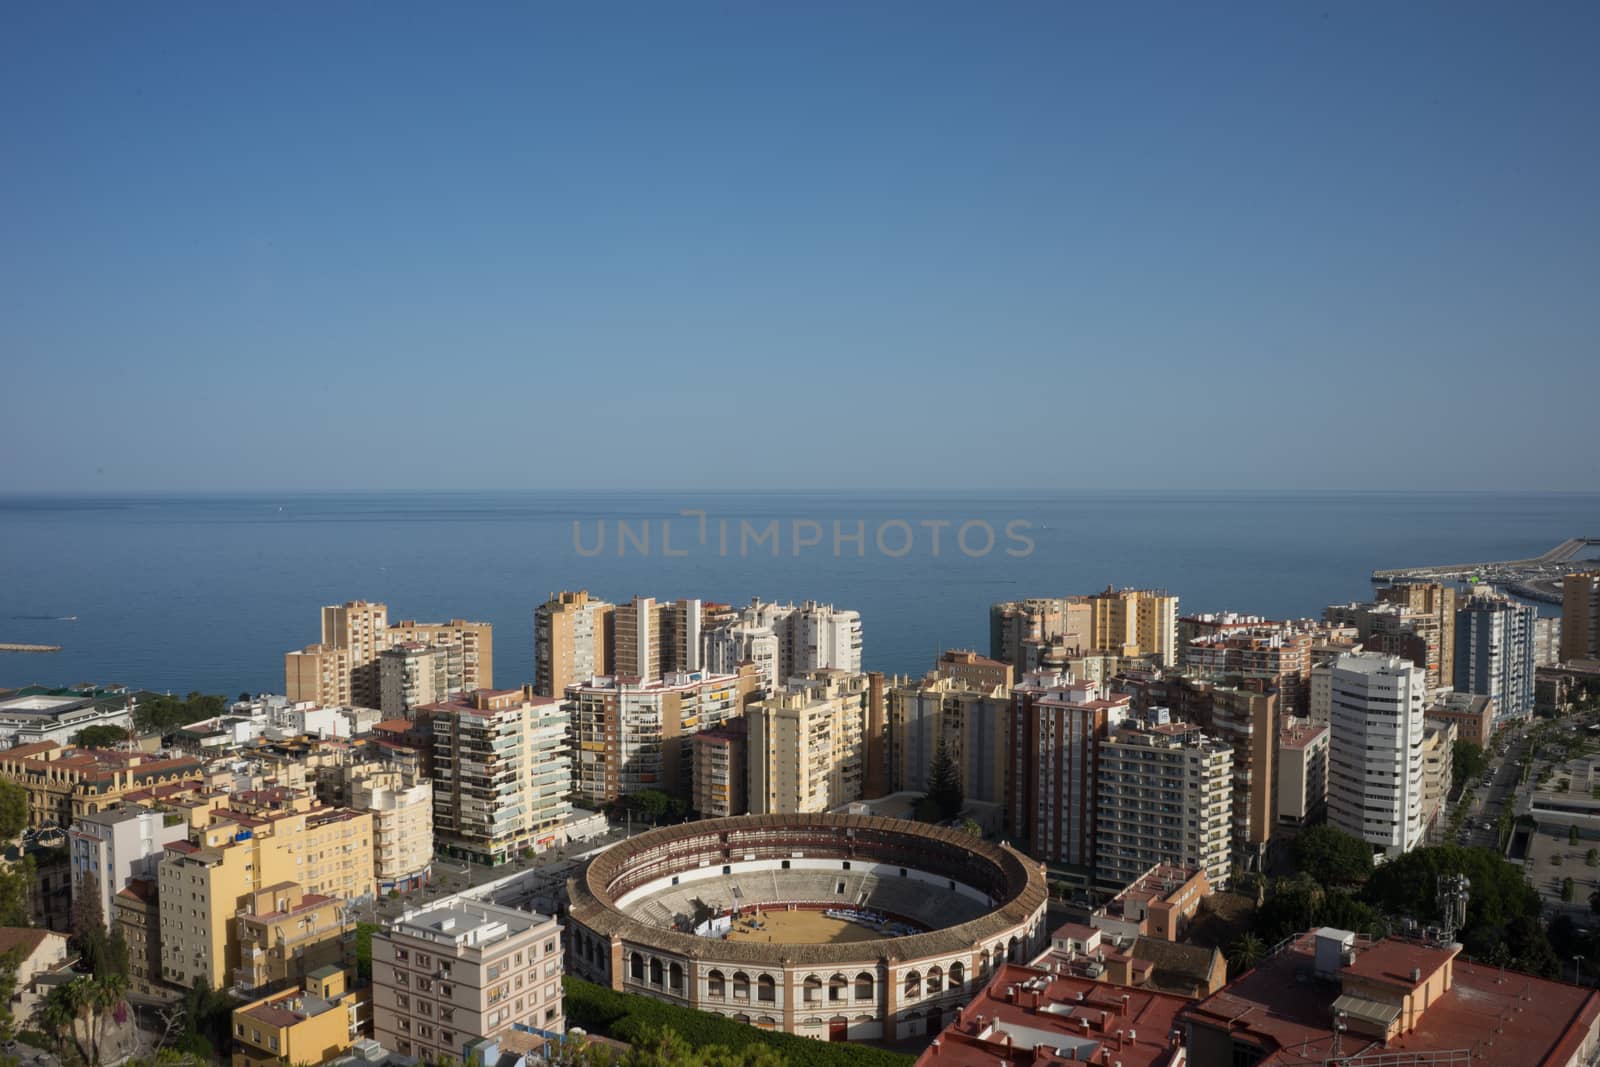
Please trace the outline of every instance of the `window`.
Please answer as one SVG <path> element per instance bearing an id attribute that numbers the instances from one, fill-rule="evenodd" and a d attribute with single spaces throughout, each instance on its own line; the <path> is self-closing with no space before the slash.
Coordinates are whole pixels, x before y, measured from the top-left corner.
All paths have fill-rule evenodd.
<path id="1" fill-rule="evenodd" d="M 719 998 L 725 996 L 725 981 L 724 976 L 720 970 L 711 970 L 707 976 L 707 996 Z"/>
<path id="2" fill-rule="evenodd" d="M 733 995 L 735 999 L 748 999 L 750 995 L 750 981 L 748 975 L 743 972 L 736 972 L 732 979 Z"/>
<path id="3" fill-rule="evenodd" d="M 771 976 L 764 974 L 759 977 L 757 982 L 758 1000 L 762 1002 L 775 1002 L 776 998 L 775 989 L 775 981 Z"/>

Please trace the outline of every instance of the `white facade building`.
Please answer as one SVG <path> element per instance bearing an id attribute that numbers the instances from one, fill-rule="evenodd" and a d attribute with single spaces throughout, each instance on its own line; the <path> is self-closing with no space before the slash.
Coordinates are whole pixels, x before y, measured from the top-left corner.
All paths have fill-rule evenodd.
<path id="1" fill-rule="evenodd" d="M 131 700 L 117 704 L 88 697 L 47 695 L 28 695 L 0 701 L 0 746 L 7 747 L 50 741 L 66 746 L 84 729 L 94 726 L 113 726 L 125 729 L 132 729 Z"/>
<path id="2" fill-rule="evenodd" d="M 742 661 L 756 663 L 768 694 L 775 693 L 791 678 L 824 668 L 859 674 L 861 670 L 862 630 L 860 613 L 810 601 L 781 605 L 755 599 L 731 621 L 702 633 L 705 668 L 716 673 L 733 673 Z"/>
<path id="3" fill-rule="evenodd" d="M 156 879 L 158 865 L 167 843 L 187 838 L 188 826 L 187 819 L 151 809 L 132 807 L 124 807 L 83 815 L 73 824 L 69 832 L 70 865 L 73 897 L 75 902 L 81 893 L 92 891 L 99 896 L 100 914 L 108 930 L 112 929 L 114 897 L 135 878 Z"/>
<path id="4" fill-rule="evenodd" d="M 1424 711 L 1426 700 L 1426 671 L 1407 660 L 1377 653 L 1341 653 L 1328 672 L 1331 716 L 1328 780 L 1328 810 L 1331 823 L 1368 843 L 1381 858 L 1394 858 L 1420 844 L 1424 829 Z"/>

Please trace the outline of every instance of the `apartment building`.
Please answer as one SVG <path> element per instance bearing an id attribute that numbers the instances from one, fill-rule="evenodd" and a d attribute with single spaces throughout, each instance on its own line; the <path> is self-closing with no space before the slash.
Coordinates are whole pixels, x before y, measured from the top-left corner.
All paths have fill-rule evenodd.
<path id="1" fill-rule="evenodd" d="M 51 740 L 0 750 L 0 778 L 20 786 L 27 795 L 29 828 L 67 828 L 86 816 L 114 808 L 127 794 L 158 786 L 184 785 L 197 789 L 201 786 L 202 762 L 194 757 L 157 758 L 143 753 L 64 747 Z"/>
<path id="2" fill-rule="evenodd" d="M 583 803 L 597 807 L 621 796 L 645 790 L 661 790 L 688 800 L 692 794 L 692 751 L 687 739 L 702 730 L 713 728 L 741 715 L 761 686 L 753 665 L 745 664 L 734 673 L 674 672 L 653 680 L 619 675 L 599 677 L 567 688 L 565 707 L 570 710 L 574 791 Z"/>
<path id="3" fill-rule="evenodd" d="M 535 610 L 535 693 L 560 699 L 569 686 L 585 682 L 594 677 L 615 674 L 612 643 L 615 605 L 589 595 L 587 590 L 555 592 Z"/>
<path id="4" fill-rule="evenodd" d="M 1099 743 L 1096 767 L 1095 840 L 1095 878 L 1102 887 L 1120 888 L 1138 880 L 1147 870 L 1166 864 L 1201 869 L 1211 887 L 1225 888 L 1231 872 L 1231 832 L 1234 751 L 1226 742 L 1206 736 L 1196 725 L 1171 721 L 1166 709 L 1151 709 L 1138 719 L 1126 719 Z"/>
<path id="5" fill-rule="evenodd" d="M 460 690 L 492 686 L 493 664 L 492 625 L 459 619 L 441 623 L 423 623 L 408 619 L 389 625 L 386 604 L 353 601 L 321 609 L 321 642 L 285 654 L 286 695 L 291 703 L 309 703 L 324 707 L 354 707 L 377 708 L 382 706 L 381 656 L 387 649 L 411 644 L 459 648 Z M 450 661 L 446 657 L 446 689 L 451 688 Z"/>
<path id="6" fill-rule="evenodd" d="M 1242 865 L 1250 869 L 1259 861 L 1270 838 L 1274 822 L 1273 809 L 1276 798 L 1274 783 L 1275 757 L 1282 715 L 1279 703 L 1279 692 L 1260 679 L 1247 679 L 1236 685 L 1220 685 L 1212 687 L 1210 726 L 1216 738 L 1230 747 L 1232 753 L 1231 828 L 1233 848 Z"/>
<path id="7" fill-rule="evenodd" d="M 748 721 L 744 716 L 728 720 L 723 726 L 697 732 L 692 738 L 693 758 L 693 795 L 692 810 L 704 819 L 748 814 Z"/>
<path id="8" fill-rule="evenodd" d="M 1330 605 L 1324 612 L 1324 618 L 1330 625 L 1353 628 L 1362 649 L 1405 658 L 1424 668 L 1430 690 L 1451 686 L 1454 673 L 1456 596 L 1454 588 L 1434 583 L 1400 584 L 1380 589 L 1375 602 Z"/>
<path id="9" fill-rule="evenodd" d="M 866 675 L 823 670 L 792 678 L 788 688 L 751 704 L 746 711 L 748 731 L 748 802 L 751 814 L 821 813 L 862 798 L 867 758 L 866 738 L 870 690 Z"/>
<path id="10" fill-rule="evenodd" d="M 1015 679 L 1015 671 L 1010 663 L 983 656 L 972 650 L 947 650 L 942 652 L 935 665 L 934 672 L 936 677 L 954 680 L 974 689 L 1004 689 L 1008 692 Z"/>
<path id="11" fill-rule="evenodd" d="M 1093 648 L 1112 651 L 1125 658 L 1150 657 L 1164 667 L 1176 667 L 1178 662 L 1177 629 L 1177 598 L 1162 591 L 1125 589 L 1116 591 L 1109 587 L 1103 592 L 1088 597 L 1093 617 Z"/>
<path id="12" fill-rule="evenodd" d="M 1410 661 L 1377 653 L 1341 654 L 1329 672 L 1331 708 L 1328 791 L 1328 821 L 1369 844 L 1382 857 L 1393 858 L 1418 846 L 1423 834 L 1423 756 L 1426 671 Z"/>
<path id="13" fill-rule="evenodd" d="M 1403 582 L 1380 588 L 1375 592 L 1377 602 L 1399 605 L 1415 614 L 1430 616 L 1436 620 L 1438 652 L 1436 669 L 1432 656 L 1425 666 L 1429 673 L 1429 686 L 1435 688 L 1448 684 L 1454 672 L 1455 617 L 1458 606 L 1457 590 L 1454 585 L 1434 582 Z"/>
<path id="14" fill-rule="evenodd" d="M 1483 748 L 1487 746 L 1494 732 L 1495 708 L 1493 699 L 1489 696 L 1448 691 L 1436 695 L 1425 711 L 1425 719 L 1451 722 L 1455 725 L 1457 737 Z"/>
<path id="15" fill-rule="evenodd" d="M 1456 738 L 1456 725 L 1448 720 L 1425 720 L 1422 754 L 1423 763 L 1422 820 L 1425 831 L 1434 829 L 1445 811 L 1445 805 L 1453 780 L 1453 745 Z"/>
<path id="16" fill-rule="evenodd" d="M 318 806 L 307 793 L 278 787 L 189 802 L 184 806 L 192 826 L 189 840 L 169 842 L 158 869 L 162 980 L 182 989 L 204 976 L 215 989 L 231 985 L 241 962 L 241 932 L 236 918 L 242 904 L 257 890 L 291 884 L 306 893 L 346 902 L 371 899 L 374 891 L 371 814 Z"/>
<path id="17" fill-rule="evenodd" d="M 808 600 L 799 605 L 766 602 L 754 597 L 749 605 L 735 612 L 721 613 L 719 625 L 706 629 L 703 639 L 707 669 L 729 674 L 746 662 L 756 665 L 765 693 L 775 693 L 792 677 L 815 670 L 832 669 L 852 673 L 861 673 L 862 628 L 859 613 Z"/>
<path id="18" fill-rule="evenodd" d="M 543 849 L 562 844 L 562 827 L 572 812 L 569 801 L 571 763 L 566 742 L 571 719 L 564 705 L 526 690 L 477 689 L 426 709 L 433 735 L 432 770 L 435 838 L 440 848 L 451 855 L 490 865 L 504 863 L 526 849 Z"/>
<path id="19" fill-rule="evenodd" d="M 526 911 L 457 898 L 427 908 L 410 911 L 373 936 L 373 1015 L 375 1040 L 404 1055 L 435 1061 L 461 1056 L 465 1046 L 479 1040 L 503 1036 L 517 1024 L 558 1034 L 566 1031 L 560 982 L 564 971 L 560 927 L 554 918 Z"/>
<path id="20" fill-rule="evenodd" d="M 1600 660 L 1600 569 L 1565 575 L 1563 582 L 1563 590 L 1559 653 L 1561 662 L 1584 660 Z"/>
<path id="21" fill-rule="evenodd" d="M 909 681 L 887 689 L 889 790 L 927 792 L 929 773 L 941 743 L 959 768 L 966 799 L 1004 806 L 1009 759 L 1008 731 L 1011 725 L 1011 686 L 982 684 L 993 675 L 983 670 L 959 677 L 935 672 L 917 681 Z"/>
<path id="22" fill-rule="evenodd" d="M 465 675 L 465 657 L 462 645 L 454 642 L 431 645 L 416 641 L 404 641 L 391 646 L 378 655 L 378 667 L 380 690 L 380 708 L 385 717 L 409 718 L 416 707 L 448 700 L 462 692 Z"/>
<path id="23" fill-rule="evenodd" d="M 1107 693 L 1099 684 L 1075 682 L 1061 675 L 1028 674 L 1012 689 L 1007 817 L 1014 839 L 1025 843 L 1030 854 L 1079 884 L 1087 887 L 1095 865 L 1095 806 L 1100 745 L 1131 712 L 1131 696 Z"/>
<path id="24" fill-rule="evenodd" d="M 1534 649 L 1535 668 L 1555 666 L 1561 662 L 1562 617 L 1544 617 L 1540 616 L 1535 618 L 1533 635 Z"/>
<path id="25" fill-rule="evenodd" d="M 1317 821 L 1326 805 L 1330 732 L 1327 726 L 1304 720 L 1291 720 L 1280 727 L 1277 756 L 1276 791 L 1277 795 L 1276 812 L 1279 825 L 1289 827 L 1303 826 Z"/>
<path id="26" fill-rule="evenodd" d="M 702 666 L 701 602 L 697 599 L 684 599 L 660 604 L 652 598 L 637 596 L 627 604 L 617 605 L 612 612 L 614 674 L 648 681 L 660 678 L 664 672 L 697 672 Z"/>
<path id="27" fill-rule="evenodd" d="M 167 843 L 187 838 L 188 826 L 181 816 L 130 805 L 85 815 L 75 822 L 68 834 L 73 901 L 77 902 L 85 893 L 97 897 L 97 911 L 109 932 L 115 925 L 115 897 L 135 879 L 153 880 Z"/>
<path id="28" fill-rule="evenodd" d="M 235 1008 L 232 1014 L 233 1044 L 231 1067 L 281 1067 L 285 1064 L 323 1064 L 351 1047 L 361 1037 L 369 1013 L 367 993 L 350 988 L 350 972 L 343 967 L 330 965 L 316 969 L 296 988 L 267 996 Z"/>
<path id="29" fill-rule="evenodd" d="M 233 976 L 233 988 L 241 996 L 254 996 L 301 984 L 323 967 L 339 968 L 354 963 L 355 922 L 343 901 L 326 895 L 305 892 L 297 882 L 287 881 L 264 887 L 249 894 L 238 912 L 239 965 Z"/>
<path id="30" fill-rule="evenodd" d="M 993 604 L 990 609 L 990 657 L 998 661 L 1009 663 L 1025 673 L 1039 668 L 1028 664 L 1028 648 L 1038 649 L 1056 642 L 1069 651 L 1093 648 L 1092 640 L 1094 613 L 1085 597 L 1062 597 L 1058 598 L 1035 598 Z M 1036 650 L 1032 657 L 1036 662 L 1039 657 Z"/>
<path id="31" fill-rule="evenodd" d="M 371 813 L 373 820 L 373 844 L 375 876 L 379 893 L 408 892 L 419 888 L 429 882 L 434 848 L 434 789 L 431 781 L 381 763 L 361 764 L 352 779 L 349 802 L 351 809 Z"/>
<path id="32" fill-rule="evenodd" d="M 114 896 L 112 913 L 114 930 L 121 935 L 128 948 L 129 964 L 129 991 L 146 997 L 169 998 L 176 993 L 161 981 L 160 915 L 157 900 L 157 886 L 154 878 L 135 878 Z"/>
<path id="33" fill-rule="evenodd" d="M 1308 687 L 1311 668 L 1312 634 L 1287 624 L 1272 623 L 1248 628 L 1236 628 L 1192 639 L 1182 650 L 1184 672 L 1193 677 L 1209 680 L 1243 679 L 1277 691 L 1278 709 L 1284 715 L 1305 715 L 1308 705 Z"/>
<path id="34" fill-rule="evenodd" d="M 1520 603 L 1489 587 L 1478 586 L 1456 612 L 1454 690 L 1492 697 L 1499 721 L 1529 717 L 1533 714 L 1535 673 L 1533 629 L 1537 611 L 1532 605 Z"/>

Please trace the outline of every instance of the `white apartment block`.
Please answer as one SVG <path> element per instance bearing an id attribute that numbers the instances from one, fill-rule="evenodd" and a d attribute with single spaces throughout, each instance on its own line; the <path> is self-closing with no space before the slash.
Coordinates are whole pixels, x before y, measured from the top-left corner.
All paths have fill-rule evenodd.
<path id="1" fill-rule="evenodd" d="M 790 678 L 816 670 L 829 669 L 858 674 L 861 670 L 862 626 L 859 613 L 808 600 L 799 605 L 768 603 L 756 598 L 727 623 L 703 632 L 704 661 L 709 669 L 726 673 L 735 669 L 745 656 L 762 670 L 765 692 L 774 693 Z"/>
<path id="2" fill-rule="evenodd" d="M 75 903 L 82 893 L 93 892 L 99 897 L 99 913 L 108 930 L 113 926 L 115 896 L 135 878 L 155 880 L 162 855 L 168 842 L 186 839 L 188 829 L 187 819 L 151 809 L 128 806 L 84 815 L 74 822 L 69 833 L 72 893 Z"/>
<path id="3" fill-rule="evenodd" d="M 1330 669 L 1329 821 L 1369 844 L 1380 858 L 1396 858 L 1420 844 L 1424 829 L 1424 744 L 1426 689 L 1426 670 L 1398 657 L 1365 652 L 1340 654 Z"/>

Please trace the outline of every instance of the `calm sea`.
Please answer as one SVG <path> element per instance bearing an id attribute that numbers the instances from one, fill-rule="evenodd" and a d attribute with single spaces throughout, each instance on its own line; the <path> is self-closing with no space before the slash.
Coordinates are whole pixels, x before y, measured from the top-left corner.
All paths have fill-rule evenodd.
<path id="1" fill-rule="evenodd" d="M 495 624 L 495 682 L 506 687 L 532 678 L 532 609 L 553 590 L 582 587 L 613 601 L 640 594 L 741 602 L 753 597 L 826 600 L 862 612 L 867 666 L 892 672 L 921 673 L 941 648 L 987 646 L 987 605 L 994 600 L 1092 591 L 1110 584 L 1164 587 L 1178 594 L 1184 611 L 1234 610 L 1277 617 L 1315 615 L 1328 603 L 1368 597 L 1373 568 L 1527 557 L 1571 536 L 1600 536 L 1600 494 L 1175 493 L 1107 492 L 1040 494 L 829 493 L 825 494 L 486 492 L 98 497 L 0 496 L 0 641 L 60 644 L 59 654 L 0 654 L 0 684 L 110 682 L 181 691 L 281 691 L 283 652 L 319 640 L 319 605 L 353 599 L 383 600 L 393 619 L 479 618 Z M 671 556 L 661 546 L 662 521 L 670 522 Z M 618 552 L 618 522 L 632 535 Z M 1032 540 L 1031 553 L 1007 531 Z"/>

